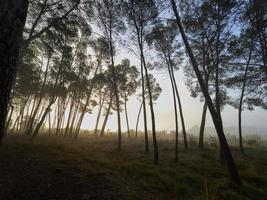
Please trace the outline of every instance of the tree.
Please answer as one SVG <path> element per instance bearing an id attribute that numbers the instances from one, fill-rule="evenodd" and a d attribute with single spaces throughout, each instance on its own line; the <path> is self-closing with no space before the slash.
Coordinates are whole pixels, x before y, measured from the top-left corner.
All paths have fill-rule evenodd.
<path id="1" fill-rule="evenodd" d="M 63 84 L 65 77 L 64 79 L 65 72 L 71 69 L 71 67 L 74 57 L 72 53 L 73 48 L 71 46 L 78 34 L 78 30 L 76 26 L 70 21 L 69 23 L 65 24 L 65 28 L 64 32 L 53 31 L 49 31 L 50 34 L 52 34 L 50 42 L 55 45 L 54 46 L 55 50 L 57 49 L 59 53 L 56 54 L 53 60 L 54 67 L 51 72 L 51 76 L 54 80 L 54 83 L 51 85 L 49 101 L 47 106 L 42 114 L 41 118 L 35 128 L 32 134 L 33 137 L 37 136 L 41 127 L 42 127 L 49 112 L 53 104 L 57 101 L 58 97 L 62 95 L 59 91 L 63 92 L 63 88 L 65 90 L 64 84 Z"/>
<path id="2" fill-rule="evenodd" d="M 228 1 L 227 3 L 223 3 L 213 0 L 201 2 L 192 0 L 193 1 L 184 1 L 181 5 L 183 8 L 185 29 L 189 34 L 189 41 L 200 67 L 200 70 L 207 86 L 209 93 L 214 96 L 214 103 L 216 106 L 217 112 L 220 114 L 223 107 L 225 105 L 228 98 L 226 89 L 223 84 L 223 78 L 227 70 L 225 63 L 229 60 L 226 50 L 231 34 L 231 20 L 236 16 L 232 14 L 235 7 L 235 1 Z M 186 83 L 190 90 L 192 96 L 195 97 L 199 94 L 201 94 L 201 90 L 191 66 L 189 65 L 185 66 L 185 74 L 187 78 Z M 204 132 L 206 113 L 207 106 L 205 101 L 203 108 L 199 138 L 199 147 L 203 149 L 204 143 Z"/>
<path id="3" fill-rule="evenodd" d="M 142 90 L 143 94 L 143 102 L 144 120 L 146 120 L 146 116 L 145 100 L 144 93 L 145 89 L 144 85 L 145 83 L 144 79 L 146 80 L 147 88 L 148 86 L 149 102 L 151 115 L 152 133 L 154 152 L 154 165 L 158 165 L 159 161 L 158 148 L 156 133 L 155 114 L 154 115 L 153 99 L 151 87 L 148 70 L 147 63 L 144 52 L 144 40 L 152 21 L 155 19 L 158 14 L 156 5 L 155 5 L 154 1 L 140 1 L 130 0 L 126 2 L 126 13 L 127 17 L 128 25 L 133 31 L 134 35 L 134 40 L 136 41 L 139 52 L 141 65 Z M 147 153 L 148 151 L 148 140 L 147 131 L 145 127 L 145 147 Z M 146 121 L 144 123 L 146 127 Z"/>
<path id="4" fill-rule="evenodd" d="M 175 40 L 177 33 L 177 28 L 175 23 L 170 23 L 166 25 L 160 24 L 155 26 L 150 34 L 146 38 L 149 44 L 154 46 L 155 50 L 158 52 L 159 62 L 159 68 L 161 68 L 161 63 L 165 63 L 167 67 L 172 89 L 175 115 L 175 142 L 175 160 L 178 161 L 178 115 L 176 99 L 177 97 L 179 107 L 183 133 L 184 140 L 184 144 L 185 148 L 188 148 L 186 133 L 184 120 L 181 102 L 179 93 L 178 89 L 174 75 L 174 67 L 178 65 L 182 61 L 181 56 L 181 52 L 179 52 L 179 44 Z"/>
<path id="5" fill-rule="evenodd" d="M 138 81 L 139 73 L 139 72 L 135 66 L 130 66 L 130 61 L 131 60 L 125 59 L 121 61 L 121 64 L 116 66 L 116 70 L 117 74 L 115 75 L 119 78 L 118 81 L 118 89 L 122 98 L 124 102 L 124 110 L 125 112 L 127 129 L 128 137 L 130 137 L 130 133 L 128 116 L 127 105 L 128 98 L 135 93 L 139 84 L 139 79 Z"/>
<path id="6" fill-rule="evenodd" d="M 113 86 L 114 94 L 116 101 L 117 112 L 118 134 L 118 148 L 120 151 L 121 147 L 121 121 L 120 112 L 119 93 L 117 84 L 117 80 L 115 68 L 115 63 L 114 59 L 115 55 L 115 38 L 114 36 L 117 30 L 118 33 L 124 29 L 123 22 L 122 20 L 121 22 L 120 11 L 120 4 L 115 0 L 102 0 L 96 2 L 96 10 L 98 14 L 97 18 L 99 26 L 103 29 L 104 33 L 105 36 L 109 43 L 109 47 L 108 45 L 110 56 L 110 60 L 111 64 L 110 66 L 112 70 Z"/>
<path id="7" fill-rule="evenodd" d="M 65 19 L 71 12 L 75 10 L 80 2 L 81 1 L 71 1 L 63 5 L 60 1 L 52 2 L 50 3 L 46 0 L 42 3 L 33 4 L 27 0 L 22 0 L 18 1 L 5 1 L 1 7 L 0 14 L 1 22 L 0 27 L 2 31 L 0 37 L 1 51 L 0 49 L 1 57 L 1 62 L 0 71 L 2 76 L 0 84 L 1 85 L 0 92 L 1 95 L 0 102 L 1 107 L 3 108 L 0 113 L 0 141 L 2 140 L 6 119 L 8 102 L 9 102 L 11 88 L 16 77 L 17 65 L 18 64 L 32 41 L 38 38 L 52 27 L 57 28 L 60 22 Z M 38 9 L 30 9 L 37 5 L 40 7 L 38 15 L 34 14 Z M 28 38 L 24 39 L 22 38 L 23 31 L 28 32 Z M 32 16 L 36 16 L 35 20 L 32 20 L 32 25 L 28 20 L 30 21 Z M 26 18 L 27 18 L 27 26 L 25 26 Z M 41 26 L 37 25 L 41 24 Z"/>
<path id="8" fill-rule="evenodd" d="M 202 90 L 204 96 L 207 102 L 208 107 L 219 139 L 220 144 L 227 162 L 228 170 L 230 174 L 233 181 L 234 182 L 241 185 L 241 181 L 237 170 L 235 164 L 233 157 L 228 144 L 223 130 L 222 121 L 219 114 L 217 112 L 215 107 L 209 94 L 205 83 L 198 66 L 196 59 L 190 46 L 182 24 L 181 21 L 180 16 L 178 12 L 175 0 L 170 0 L 171 6 L 172 4 L 172 9 L 176 19 L 177 24 L 179 28 L 181 35 L 183 41 L 189 57 L 193 68 L 195 72 Z"/>
<path id="9" fill-rule="evenodd" d="M 151 74 L 149 74 L 149 78 L 150 82 L 149 80 L 151 86 L 150 89 L 151 87 L 153 102 L 155 103 L 159 97 L 162 91 L 162 89 L 159 84 L 156 80 L 156 78 Z M 137 96 L 142 98 L 143 94 L 144 96 L 146 101 L 150 100 L 149 99 L 148 89 L 147 84 L 144 84 L 145 89 L 144 93 L 142 92 Z M 137 136 L 139 120 L 141 112 L 141 110 L 143 105 L 143 101 L 141 99 L 141 104 L 139 109 L 136 125 L 136 138 Z M 138 100 L 140 100 L 139 97 Z"/>
<path id="10" fill-rule="evenodd" d="M 102 72 L 103 70 L 103 62 L 105 62 L 107 63 L 109 59 L 109 49 L 106 48 L 109 44 L 107 39 L 105 37 L 101 37 L 96 40 L 90 42 L 90 46 L 91 46 L 96 55 L 96 59 L 97 65 L 101 66 L 100 67 L 99 71 L 100 71 L 99 75 L 95 77 L 96 80 L 94 89 L 96 94 L 97 97 L 98 95 L 99 101 L 99 111 L 98 111 L 96 123 L 95 128 L 95 136 L 97 133 L 97 131 L 100 118 L 102 109 L 104 105 L 106 97 L 109 92 L 106 90 L 105 85 L 106 84 L 105 79 Z"/>
<path id="11" fill-rule="evenodd" d="M 22 41 L 22 35 L 25 24 L 27 14 L 28 2 L 27 0 L 20 0 L 18 1 L 13 0 L 9 1 L 5 1 L 1 3 L 0 12 L 0 30 L 1 28 L 0 37 L 0 56 L 1 54 L 0 63 L 0 108 L 0 147 L 4 134 L 7 114 L 8 112 L 8 106 L 10 98 L 10 93 L 13 83 L 15 79 L 17 68 L 17 57 L 18 59 L 20 45 Z"/>
<path id="12" fill-rule="evenodd" d="M 231 89 L 240 91 L 240 96 L 236 97 L 234 96 L 229 103 L 238 109 L 238 118 L 239 140 L 240 151 L 243 156 L 244 154 L 243 140 L 242 133 L 242 110 L 248 108 L 246 109 L 252 110 L 254 106 L 262 107 L 263 109 L 267 109 L 267 102 L 266 97 L 267 89 L 266 91 L 267 77 L 265 73 L 266 63 L 264 54 L 266 54 L 266 44 L 264 48 L 264 39 L 266 42 L 266 31 L 262 27 L 266 27 L 266 23 L 264 23 L 264 18 L 266 19 L 267 15 L 266 10 L 263 9 L 261 2 L 257 1 L 249 1 L 247 2 L 241 2 L 240 8 L 239 21 L 242 29 L 239 35 L 232 37 L 232 39 L 228 46 L 229 54 L 231 58 L 228 64 L 228 68 L 231 73 L 225 80 L 226 85 Z"/>

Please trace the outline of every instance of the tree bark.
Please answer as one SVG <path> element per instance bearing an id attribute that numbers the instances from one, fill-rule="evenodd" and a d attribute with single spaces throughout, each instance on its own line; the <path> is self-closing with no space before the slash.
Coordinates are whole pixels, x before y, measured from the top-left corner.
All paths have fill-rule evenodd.
<path id="1" fill-rule="evenodd" d="M 139 120 L 142 108 L 142 104 L 144 103 L 141 103 L 138 114 L 136 125 L 135 138 L 137 138 L 138 134 L 138 128 Z"/>
<path id="2" fill-rule="evenodd" d="M 74 105 L 75 93 L 72 98 L 72 100 L 70 106 L 68 117 L 66 127 L 64 133 L 64 137 L 63 135 L 64 138 L 67 137 L 67 136 L 69 132 L 70 125 L 72 116 L 73 116 L 73 111 Z"/>
<path id="3" fill-rule="evenodd" d="M 155 121 L 155 116 L 154 112 L 152 94 L 149 78 L 148 71 L 146 65 L 144 56 L 142 47 L 141 50 L 141 57 L 143 58 L 143 62 L 145 73 L 146 81 L 148 90 L 149 98 L 149 102 L 151 115 L 152 133 L 153 142 L 154 152 L 154 164 L 157 165 L 159 164 L 159 158 L 158 147 L 156 134 Z"/>
<path id="4" fill-rule="evenodd" d="M 113 83 L 113 87 L 115 98 L 117 111 L 117 115 L 118 131 L 118 150 L 122 149 L 121 148 L 122 143 L 121 140 L 122 140 L 121 135 L 121 122 L 120 111 L 119 94 L 117 85 L 117 81 L 115 69 L 114 56 L 113 52 L 114 52 L 112 33 L 112 15 L 110 11 L 109 15 L 110 13 L 109 33 L 109 39 L 110 53 L 111 63 L 112 71 Z"/>
<path id="5" fill-rule="evenodd" d="M 184 117 L 183 113 L 181 100 L 180 97 L 179 92 L 175 78 L 174 73 L 173 66 L 170 64 L 171 75 L 173 80 L 173 82 L 175 89 L 176 94 L 178 102 L 178 103 L 180 114 L 181 121 L 183 134 L 184 144 L 185 149 L 187 149 L 188 148 L 187 135 L 185 126 Z M 170 57 L 169 58 L 170 60 Z"/>
<path id="6" fill-rule="evenodd" d="M 11 105 L 10 106 L 9 116 L 5 126 L 4 136 L 5 136 L 9 127 L 13 113 L 14 109 L 14 107 L 15 106 Z"/>
<path id="7" fill-rule="evenodd" d="M 176 83 L 174 75 L 173 67 L 171 63 L 172 62 L 171 59 L 170 55 L 165 50 L 161 44 L 159 44 L 160 47 L 163 54 L 164 54 L 165 60 L 167 67 L 170 80 L 171 84 L 172 91 L 173 97 L 174 110 L 175 118 L 175 146 L 174 150 L 175 156 L 174 154 L 175 160 L 175 162 L 178 162 L 178 138 L 179 134 L 178 123 L 178 115 L 177 108 L 176 95 L 179 100 L 179 94 L 178 89 Z M 187 141 L 185 136 L 184 141 L 186 141 L 185 146 L 187 149 Z M 181 114 L 181 109 L 180 112 Z M 184 136 L 186 135 L 185 133 Z"/>
<path id="8" fill-rule="evenodd" d="M 167 65 L 170 79 L 171 83 L 172 90 L 173 96 L 174 111 L 175 115 L 175 162 L 179 161 L 178 160 L 178 131 L 179 133 L 178 126 L 178 116 L 177 109 L 176 96 L 174 82 L 174 77 L 170 68 L 171 68 L 170 65 L 170 60 L 168 61 L 167 59 Z M 188 147 L 186 146 L 185 146 L 186 148 Z"/>
<path id="9" fill-rule="evenodd" d="M 32 138 L 36 137 L 38 134 L 45 120 L 47 115 L 50 111 L 52 105 L 56 102 L 57 98 L 56 92 L 56 88 L 60 79 L 62 68 L 64 57 L 64 55 L 62 51 L 62 55 L 58 71 L 57 73 L 55 82 L 53 86 L 52 92 L 51 99 L 43 114 L 42 115 L 40 120 L 36 126 L 32 134 Z"/>
<path id="10" fill-rule="evenodd" d="M 96 122 L 94 133 L 94 135 L 97 135 L 98 130 L 98 126 L 101 114 L 104 103 L 104 98 L 102 103 L 100 99 L 100 103 L 98 112 Z"/>
<path id="11" fill-rule="evenodd" d="M 207 104 L 205 100 L 203 107 L 201 122 L 199 136 L 199 143 L 198 147 L 201 148 L 205 147 L 204 146 L 204 136 L 205 124 L 206 120 Z"/>
<path id="12" fill-rule="evenodd" d="M 147 86 L 149 97 L 149 102 L 151 118 L 152 131 L 152 135 L 154 151 L 154 164 L 157 165 L 159 164 L 159 157 L 157 140 L 156 133 L 155 122 L 155 118 L 153 104 L 153 100 L 151 88 L 150 84 L 148 71 L 146 65 L 146 61 L 144 56 L 143 47 L 143 34 L 140 29 L 144 28 L 142 27 L 140 28 L 137 23 L 135 17 L 134 19 L 134 23 L 137 35 L 138 44 L 140 52 L 141 64 L 141 75 L 143 80 L 143 69 L 144 69 Z M 145 92 L 145 88 L 143 88 L 143 96 Z M 143 81 L 142 84 L 144 84 L 144 80 L 141 81 Z M 144 104 L 142 105 L 145 105 L 145 101 Z M 145 113 L 145 108 L 144 111 Z M 146 135 L 145 136 L 146 138 Z"/>
<path id="13" fill-rule="evenodd" d="M 244 74 L 242 87 L 241 92 L 239 105 L 238 112 L 238 121 L 239 137 L 239 141 L 240 151 L 242 155 L 245 155 L 244 150 L 243 144 L 242 131 L 242 109 L 244 96 L 246 84 L 248 71 L 250 63 L 252 53 L 253 45 L 253 41 L 251 41 L 251 43 L 249 55 L 246 65 L 246 66 Z"/>
<path id="14" fill-rule="evenodd" d="M 34 111 L 31 115 L 27 126 L 26 133 L 27 135 L 31 135 L 33 128 L 34 121 L 38 112 L 43 99 L 45 93 L 44 90 L 46 84 L 48 71 L 50 62 L 51 54 L 50 50 L 48 53 L 47 63 L 46 66 L 46 70 L 45 70 L 43 83 L 40 90 L 40 96 Z M 34 104 L 35 106 L 35 103 Z"/>
<path id="15" fill-rule="evenodd" d="M 147 152 L 148 154 L 149 150 L 148 134 L 147 125 L 147 119 L 146 106 L 145 91 L 144 79 L 143 70 L 143 63 L 141 58 L 141 72 L 142 80 L 141 78 L 142 82 L 142 100 L 143 110 L 144 124 L 144 128 L 145 144 L 145 152 Z"/>
<path id="16" fill-rule="evenodd" d="M 114 98 L 111 97 L 108 107 L 107 111 L 106 112 L 106 113 L 102 127 L 100 134 L 100 136 L 104 136 L 104 135 L 106 124 L 107 123 L 111 108 L 112 104 L 112 99 Z"/>
<path id="17" fill-rule="evenodd" d="M 73 136 L 73 132 L 75 125 L 75 123 L 79 109 L 80 103 L 80 101 L 79 101 L 76 107 L 75 108 L 75 109 L 72 116 L 71 123 L 68 133 L 68 135 L 66 135 L 72 137 Z"/>
<path id="18" fill-rule="evenodd" d="M 84 116 L 85 116 L 88 105 L 89 105 L 92 92 L 95 82 L 94 78 L 97 74 L 98 70 L 100 66 L 98 64 L 95 70 L 94 75 L 94 76 L 87 95 L 85 104 L 82 109 L 81 114 L 78 120 L 77 125 L 75 129 L 74 134 L 75 139 L 77 139 L 80 129 Z"/>
<path id="19" fill-rule="evenodd" d="M 225 136 L 223 129 L 222 122 L 215 108 L 211 98 L 208 91 L 205 83 L 200 71 L 194 55 L 192 50 L 188 42 L 188 40 L 183 28 L 181 21 L 176 5 L 175 0 L 170 0 L 172 7 L 174 13 L 176 18 L 176 22 L 179 28 L 187 53 L 190 58 L 192 65 L 193 68 L 197 77 L 208 106 L 218 137 L 227 162 L 228 170 L 230 174 L 232 181 L 238 184 L 241 184 L 241 180 L 238 173 L 234 160 L 226 139 Z"/>
<path id="20" fill-rule="evenodd" d="M 128 116 L 127 107 L 127 102 L 125 98 L 124 102 L 125 114 L 126 120 L 127 130 L 128 136 L 130 139 L 130 135 L 129 124 Z"/>
<path id="21" fill-rule="evenodd" d="M 51 135 L 51 112 L 49 112 L 48 115 L 48 134 Z"/>
<path id="22" fill-rule="evenodd" d="M 16 77 L 17 66 L 17 62 L 19 53 L 19 49 L 22 41 L 22 35 L 27 15 L 28 4 L 28 0 L 7 0 L 1 1 L 0 12 L 0 59 L 0 119 L 0 148 L 4 134 L 5 130 L 6 119 L 8 112 L 8 106 L 10 98 L 10 94 L 13 83 Z"/>
<path id="23" fill-rule="evenodd" d="M 23 103 L 21 103 L 19 111 L 19 113 L 13 127 L 11 132 L 16 129 L 19 130 L 19 127 L 22 122 L 20 121 L 22 121 L 25 110 L 25 109 L 28 110 L 29 110 L 29 106 L 31 102 L 28 103 L 28 102 L 30 99 L 30 95 L 28 95 Z"/>

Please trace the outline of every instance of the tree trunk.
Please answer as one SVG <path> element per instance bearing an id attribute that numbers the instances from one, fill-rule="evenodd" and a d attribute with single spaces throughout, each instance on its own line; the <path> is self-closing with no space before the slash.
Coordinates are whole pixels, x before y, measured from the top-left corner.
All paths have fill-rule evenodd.
<path id="1" fill-rule="evenodd" d="M 68 134 L 71 138 L 73 136 L 73 132 L 75 125 L 75 123 L 77 116 L 79 110 L 80 102 L 78 102 L 77 107 L 76 105 L 72 118 L 71 123 Z"/>
<path id="2" fill-rule="evenodd" d="M 147 125 L 147 121 L 146 106 L 145 91 L 144 79 L 143 70 L 143 63 L 141 58 L 141 72 L 142 80 L 141 78 L 142 82 L 142 100 L 143 110 L 144 124 L 144 128 L 145 144 L 145 152 L 147 152 L 148 154 L 149 150 L 148 134 Z"/>
<path id="3" fill-rule="evenodd" d="M 242 109 L 243 101 L 245 90 L 247 78 L 248 71 L 250 63 L 253 47 L 253 41 L 251 41 L 250 51 L 249 53 L 249 57 L 247 61 L 244 75 L 243 80 L 242 88 L 241 92 L 239 105 L 238 112 L 238 120 L 239 136 L 239 141 L 240 151 L 243 156 L 244 154 L 243 142 L 242 135 Z"/>
<path id="4" fill-rule="evenodd" d="M 220 52 L 219 47 L 221 31 L 220 12 L 220 5 L 218 2 L 217 7 L 217 12 L 218 20 L 219 20 L 216 24 L 217 31 L 215 48 L 216 54 L 216 61 L 214 62 L 215 70 L 215 107 L 217 114 L 218 120 L 222 121 L 220 123 L 223 130 L 223 125 L 221 115 L 221 95 L 220 91 L 219 74 L 220 56 Z M 224 163 L 225 161 L 225 156 L 222 148 L 223 148 L 221 144 L 220 145 L 220 159 L 221 163 Z"/>
<path id="5" fill-rule="evenodd" d="M 142 108 L 142 104 L 144 103 L 141 103 L 138 114 L 136 125 L 135 138 L 137 138 L 138 134 L 138 128 L 139 120 Z"/>
<path id="6" fill-rule="evenodd" d="M 179 133 L 178 126 L 178 117 L 177 108 L 176 97 L 177 93 L 175 93 L 174 77 L 170 68 L 170 60 L 168 61 L 167 59 L 167 63 L 166 63 L 168 67 L 168 70 L 171 83 L 172 90 L 173 96 L 174 109 L 175 117 L 175 162 L 179 161 L 178 160 L 178 131 Z M 186 146 L 185 146 L 186 148 L 188 147 Z M 177 91 L 178 93 L 178 90 Z"/>
<path id="7" fill-rule="evenodd" d="M 106 112 L 106 113 L 102 127 L 100 134 L 100 136 L 104 136 L 104 135 L 106 124 L 107 123 L 111 108 L 112 104 L 112 97 L 111 97 L 108 107 L 107 111 Z"/>
<path id="8" fill-rule="evenodd" d="M 148 71 L 146 65 L 146 63 L 143 50 L 143 36 L 140 32 L 139 28 L 136 22 L 136 20 L 134 20 L 135 25 L 136 29 L 138 42 L 140 53 L 141 60 L 142 64 L 141 66 L 141 70 L 142 72 L 144 68 L 147 86 L 149 97 L 149 101 L 151 117 L 152 131 L 152 135 L 154 151 L 154 164 L 157 165 L 159 164 L 159 157 L 157 140 L 156 133 L 155 122 L 155 118 L 153 104 L 153 100 L 151 88 L 150 84 Z M 143 74 L 141 74 L 141 75 L 143 79 Z M 143 89 L 143 95 L 144 93 L 145 89 L 144 91 Z M 143 65 L 143 69 L 142 67 Z M 144 104 L 145 106 L 145 103 Z"/>
<path id="9" fill-rule="evenodd" d="M 27 0 L 8 0 L 4 1 L 1 1 L 0 12 L 0 59 L 0 121 L 0 148 L 4 134 L 5 130 L 6 119 L 8 112 L 8 106 L 10 98 L 10 94 L 13 83 L 16 77 L 17 63 L 20 45 L 22 41 L 22 35 L 25 24 L 26 16 L 27 16 L 28 2 Z"/>
<path id="10" fill-rule="evenodd" d="M 143 50 L 141 47 L 141 57 L 143 58 L 143 62 L 145 73 L 146 81 L 148 90 L 149 98 L 149 102 L 151 115 L 152 131 L 153 144 L 154 150 L 154 164 L 157 165 L 159 164 L 159 158 L 158 147 L 156 133 L 155 122 L 155 118 L 153 104 L 152 93 L 149 78 L 148 71 L 146 66 L 145 59 L 143 54 Z"/>
<path id="11" fill-rule="evenodd" d="M 54 83 L 52 91 L 51 100 L 45 110 L 41 117 L 40 121 L 39 122 L 35 128 L 32 134 L 32 136 L 33 138 L 37 136 L 45 120 L 47 115 L 50 111 L 52 105 L 56 102 L 57 98 L 56 92 L 56 88 L 60 79 L 64 57 L 64 55 L 62 51 L 62 55 L 58 71 L 56 77 L 55 83 Z"/>
<path id="12" fill-rule="evenodd" d="M 51 112 L 49 112 L 48 115 L 48 134 L 51 135 Z"/>
<path id="13" fill-rule="evenodd" d="M 117 85 L 117 81 L 115 69 L 114 58 L 113 52 L 114 52 L 113 46 L 112 31 L 112 16 L 110 15 L 109 33 L 109 40 L 110 52 L 111 64 L 112 70 L 113 84 L 113 88 L 115 97 L 116 105 L 117 116 L 118 130 L 118 148 L 120 151 L 121 147 L 121 124 L 120 109 L 119 98 L 119 94 Z"/>
<path id="14" fill-rule="evenodd" d="M 98 127 L 99 122 L 102 110 L 104 103 L 104 99 L 102 103 L 100 100 L 100 104 L 97 116 L 95 128 L 94 133 L 94 135 L 97 135 Z"/>
<path id="15" fill-rule="evenodd" d="M 69 113 L 66 126 L 64 133 L 64 137 L 63 135 L 64 138 L 67 137 L 68 133 L 69 133 L 69 129 L 71 121 L 71 119 L 73 114 L 74 102 L 75 96 L 74 94 L 70 105 Z"/>
<path id="16" fill-rule="evenodd" d="M 189 55 L 192 65 L 197 77 L 208 106 L 216 131 L 226 159 L 228 168 L 232 181 L 238 184 L 241 184 L 241 181 L 231 152 L 226 139 L 225 136 L 223 129 L 222 122 L 214 106 L 201 73 L 199 69 L 194 55 L 190 46 L 188 42 L 187 36 L 185 34 L 177 9 L 176 5 L 175 0 L 170 0 L 174 14 L 175 14 L 177 24 L 179 28 L 185 47 L 188 55 Z"/>
<path id="17" fill-rule="evenodd" d="M 140 27 L 137 23 L 137 20 L 135 14 L 135 10 L 133 10 L 133 21 L 137 36 L 137 39 L 138 45 L 140 52 L 141 72 L 142 90 L 142 101 L 143 105 L 144 123 L 144 127 L 145 145 L 145 150 L 148 154 L 149 150 L 148 135 L 147 125 L 146 106 L 145 91 L 146 91 L 145 87 L 144 72 L 144 64 L 146 64 L 143 55 L 143 41 L 142 28 L 144 27 Z M 157 142 L 156 144 L 156 148 L 154 148 L 154 152 L 157 151 Z M 155 145 L 155 137 L 153 137 L 153 142 Z M 154 155 L 154 160 L 158 160 L 159 159 L 155 159 L 155 153 Z M 133 5 L 133 1 L 131 1 L 132 6 Z M 153 110 L 150 112 L 153 113 Z M 156 157 L 158 157 L 157 155 Z M 153 108 L 153 105 L 152 106 Z M 152 125 L 153 127 L 153 124 Z"/>
<path id="18" fill-rule="evenodd" d="M 189 148 L 188 147 L 187 136 L 185 125 L 183 113 L 181 100 L 180 97 L 177 85 L 174 74 L 173 66 L 170 63 L 171 74 L 173 81 L 178 102 L 178 103 L 180 114 L 181 121 L 183 134 L 184 144 L 185 149 Z M 169 58 L 170 60 L 170 55 Z"/>
<path id="19" fill-rule="evenodd" d="M 20 114 L 22 113 L 18 113 L 18 114 L 15 121 L 14 122 L 13 126 L 11 130 L 11 133 L 14 133 L 15 130 L 17 125 L 19 122 Z"/>
<path id="20" fill-rule="evenodd" d="M 46 84 L 48 71 L 50 62 L 51 54 L 50 50 L 48 53 L 48 56 L 47 60 L 46 69 L 44 75 L 44 80 L 40 90 L 40 95 L 37 105 L 35 106 L 37 107 L 33 106 L 33 110 L 35 107 L 35 109 L 33 113 L 32 111 L 27 127 L 26 132 L 27 135 L 31 135 L 33 128 L 34 121 L 38 112 L 43 99 L 45 93 L 44 90 Z M 35 101 L 34 104 L 35 105 Z"/>
<path id="21" fill-rule="evenodd" d="M 127 103 L 125 98 L 124 103 L 125 113 L 126 119 L 127 129 L 128 137 L 130 137 L 129 123 L 128 116 L 127 107 Z"/>
<path id="22" fill-rule="evenodd" d="M 13 115 L 14 107 L 15 106 L 11 105 L 10 106 L 9 116 L 7 122 L 5 126 L 4 137 L 6 135 L 8 128 L 9 127 L 12 116 Z"/>
<path id="23" fill-rule="evenodd" d="M 39 122 L 36 126 L 32 134 L 32 137 L 36 137 L 38 134 L 45 120 L 47 115 L 50 111 L 51 107 L 54 103 L 56 99 L 53 101 L 51 101 L 47 107 L 42 115 L 42 116 Z"/>
<path id="24" fill-rule="evenodd" d="M 12 130 L 11 128 L 11 133 L 13 133 L 15 131 L 16 127 L 17 124 L 18 126 L 20 118 L 21 117 L 28 102 L 30 98 L 30 95 L 28 95 L 25 100 L 24 104 L 23 105 L 20 109 L 20 111 L 15 121 Z M 30 101 L 29 105 L 31 103 Z"/>
<path id="25" fill-rule="evenodd" d="M 77 138 L 79 133 L 80 129 L 84 116 L 85 116 L 88 105 L 89 105 L 92 92 L 95 82 L 94 78 L 97 74 L 98 70 L 100 66 L 101 65 L 97 65 L 96 69 L 95 70 L 93 79 L 88 92 L 85 104 L 83 108 L 82 109 L 81 114 L 78 120 L 77 125 L 75 129 L 74 134 L 75 139 Z"/>
<path id="26" fill-rule="evenodd" d="M 205 147 L 204 146 L 204 136 L 205 124 L 206 120 L 207 104 L 205 100 L 203 107 L 201 122 L 199 136 L 199 143 L 198 147 L 201 148 Z"/>

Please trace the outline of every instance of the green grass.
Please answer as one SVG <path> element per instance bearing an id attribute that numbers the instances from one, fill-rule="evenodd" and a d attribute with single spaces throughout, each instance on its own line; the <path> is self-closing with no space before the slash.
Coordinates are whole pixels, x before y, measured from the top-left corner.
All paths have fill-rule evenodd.
<path id="1" fill-rule="evenodd" d="M 214 144 L 201 150 L 195 147 L 185 150 L 180 146 L 178 164 L 173 161 L 174 154 L 173 149 L 174 144 L 172 140 L 163 137 L 159 140 L 160 154 L 160 166 L 153 166 L 153 153 L 144 153 L 144 144 L 141 137 L 137 139 L 133 138 L 123 138 L 123 151 L 116 150 L 116 136 L 110 136 L 102 137 L 82 136 L 76 141 L 68 140 L 53 136 L 40 136 L 33 140 L 22 135 L 11 135 L 6 137 L 0 150 L 0 199 L 6 200 L 13 199 L 23 200 L 52 199 L 76 200 L 83 199 L 114 199 L 118 200 L 125 199 L 164 200 L 169 199 L 208 200 L 267 200 L 267 152 L 265 148 L 256 144 L 246 148 L 246 157 L 240 155 L 237 147 L 232 147 L 234 156 L 243 184 L 239 187 L 230 182 L 226 167 L 220 164 L 218 157 L 218 148 Z"/>

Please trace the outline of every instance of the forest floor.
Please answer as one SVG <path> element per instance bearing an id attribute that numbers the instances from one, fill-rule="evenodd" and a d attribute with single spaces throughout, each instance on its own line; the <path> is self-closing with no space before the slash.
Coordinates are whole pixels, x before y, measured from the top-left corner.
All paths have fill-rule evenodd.
<path id="1" fill-rule="evenodd" d="M 230 182 L 226 166 L 219 163 L 218 148 L 215 143 L 201 150 L 195 147 L 191 147 L 186 151 L 180 144 L 179 163 L 174 163 L 173 158 L 173 141 L 169 139 L 159 139 L 160 155 L 160 166 L 153 166 L 153 153 L 144 153 L 144 145 L 141 137 L 137 139 L 133 138 L 123 138 L 123 146 L 121 151 L 116 150 L 116 136 L 99 137 L 89 136 L 82 136 L 76 141 L 53 136 L 39 136 L 33 140 L 25 136 L 19 135 L 9 135 L 4 140 L 0 152 L 0 200 L 7 200 L 83 200 L 169 200 L 173 199 L 196 200 L 267 200 L 267 148 L 256 144 L 246 148 L 247 156 L 241 156 L 237 147 L 232 147 L 235 160 L 243 182 L 242 186 L 238 187 Z"/>

